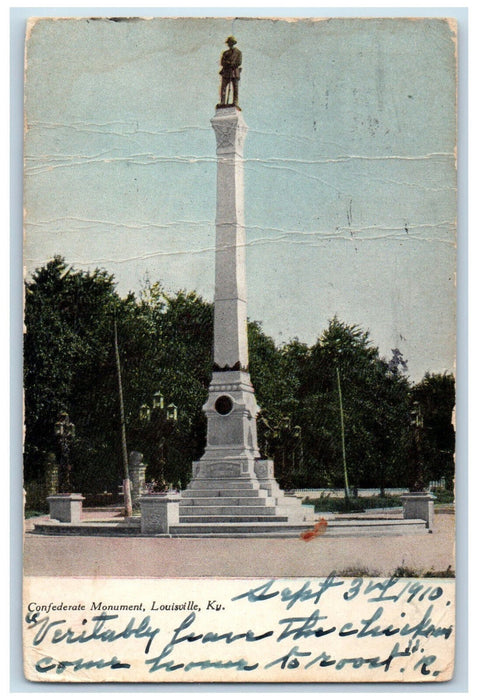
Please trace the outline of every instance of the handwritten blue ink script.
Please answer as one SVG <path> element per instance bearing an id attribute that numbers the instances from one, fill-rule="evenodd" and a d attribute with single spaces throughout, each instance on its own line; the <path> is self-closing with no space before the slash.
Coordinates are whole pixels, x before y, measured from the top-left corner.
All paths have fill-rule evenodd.
<path id="1" fill-rule="evenodd" d="M 26 577 L 24 588 L 24 664 L 26 677 L 32 681 L 207 682 L 344 682 L 447 681 L 453 674 L 455 614 L 454 580 L 389 578 L 371 579 L 337 577 L 333 574 L 319 579 L 229 580 L 90 580 Z M 53 598 L 50 591 L 62 591 L 62 598 Z"/>

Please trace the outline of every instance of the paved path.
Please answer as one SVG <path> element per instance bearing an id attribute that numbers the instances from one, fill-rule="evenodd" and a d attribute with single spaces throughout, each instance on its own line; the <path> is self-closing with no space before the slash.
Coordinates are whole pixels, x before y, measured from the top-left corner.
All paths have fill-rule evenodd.
<path id="1" fill-rule="evenodd" d="M 352 570 L 367 571 L 369 575 L 388 575 L 401 566 L 421 571 L 444 571 L 450 566 L 454 571 L 454 515 L 450 513 L 437 513 L 435 517 L 434 533 L 414 536 L 376 537 L 317 538 L 307 542 L 300 539 L 274 539 L 190 538 L 92 537 L 42 536 L 26 531 L 24 550 L 24 571 L 26 575 L 60 576 L 145 577 L 149 578 L 214 576 L 219 577 L 259 577 L 324 576 L 333 571 L 342 574 Z"/>

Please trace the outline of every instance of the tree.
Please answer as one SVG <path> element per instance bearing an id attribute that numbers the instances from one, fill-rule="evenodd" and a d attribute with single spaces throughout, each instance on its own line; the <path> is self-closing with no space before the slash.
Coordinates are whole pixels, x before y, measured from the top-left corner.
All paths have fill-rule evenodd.
<path id="1" fill-rule="evenodd" d="M 157 477 L 159 451 L 165 462 L 165 477 L 168 482 L 185 484 L 190 478 L 193 460 L 197 459 L 203 454 L 206 436 L 206 422 L 202 407 L 206 401 L 212 368 L 213 322 L 212 305 L 193 292 L 180 291 L 175 294 L 166 294 L 161 285 L 148 283 L 142 293 L 138 311 L 147 324 L 151 351 L 149 364 L 145 366 L 144 359 L 135 367 L 138 388 L 131 387 L 131 396 L 135 398 L 135 408 L 131 408 L 131 424 L 138 449 L 144 453 L 146 462 L 152 467 L 151 476 Z M 148 425 L 142 425 L 139 419 L 139 408 L 142 404 L 150 402 L 153 392 L 159 389 L 168 402 L 177 405 L 177 423 L 166 422 L 164 414 L 156 413 Z M 130 379 L 132 367 L 129 371 Z"/>
<path id="2" fill-rule="evenodd" d="M 73 487 L 85 494 L 116 490 L 122 479 L 122 437 L 114 340 L 114 315 L 116 319 L 124 402 L 124 424 L 128 449 L 143 452 L 150 479 L 161 474 L 167 482 L 187 484 L 191 473 L 191 463 L 204 453 L 207 426 L 203 410 L 212 371 L 213 307 L 194 292 L 167 293 L 160 282 L 147 283 L 138 298 L 132 292 L 121 299 L 116 291 L 114 278 L 104 270 L 78 271 L 58 256 L 34 273 L 25 290 L 25 481 L 42 479 L 50 454 L 60 454 L 53 427 L 61 412 L 67 412 L 77 429 L 71 449 Z M 382 489 L 403 485 L 410 476 L 411 408 L 418 403 L 423 418 L 424 434 L 420 448 L 428 479 L 445 476 L 449 485 L 453 476 L 454 431 L 450 421 L 454 404 L 454 378 L 450 375 L 429 375 L 412 388 L 406 374 L 406 362 L 397 347 L 388 361 L 381 357 L 366 331 L 333 318 L 311 348 L 297 339 L 278 347 L 257 322 L 249 322 L 250 371 L 259 406 L 258 437 L 261 454 L 274 459 L 276 476 L 283 487 L 344 486 L 344 460 L 351 486 L 378 486 Z M 140 421 L 140 406 L 150 403 L 158 390 L 177 407 L 177 421 L 170 421 L 164 411 L 153 412 L 151 422 Z"/>
<path id="3" fill-rule="evenodd" d="M 454 377 L 449 373 L 437 374 L 426 373 L 424 378 L 412 389 L 410 396 L 411 405 L 419 411 L 422 425 L 421 452 L 423 479 L 427 485 L 430 480 L 438 481 L 444 476 L 447 488 L 453 489 L 454 468 L 455 433 L 452 420 L 455 403 L 455 384 Z"/>
<path id="4" fill-rule="evenodd" d="M 116 299 L 113 278 L 104 271 L 96 270 L 92 273 L 73 271 L 61 257 L 56 257 L 43 268 L 36 271 L 31 282 L 26 284 L 24 357 L 25 365 L 25 479 L 38 478 L 43 467 L 45 455 L 59 450 L 52 427 L 61 411 L 67 411 L 77 427 L 72 459 L 91 451 L 91 440 L 86 439 L 87 432 L 94 433 L 96 415 L 112 415 L 115 395 L 107 391 L 100 391 L 97 378 L 102 378 L 101 385 L 103 389 L 108 380 L 106 369 L 112 346 L 108 339 L 109 328 L 107 321 L 112 302 Z"/>
<path id="5" fill-rule="evenodd" d="M 296 339 L 281 348 L 277 348 L 272 338 L 264 334 L 259 323 L 249 321 L 249 346 L 251 378 L 261 410 L 258 417 L 258 442 L 262 454 L 275 461 L 275 475 L 282 487 L 291 488 L 298 483 L 303 476 L 303 460 L 302 431 L 297 422 L 298 414 L 298 404 L 297 391 L 300 381 L 299 375 L 308 355 L 308 347 Z"/>
<path id="6" fill-rule="evenodd" d="M 349 485 L 358 486 L 378 485 L 382 490 L 397 480 L 403 470 L 405 437 L 408 427 L 407 408 L 408 380 L 397 371 L 390 370 L 388 364 L 379 357 L 378 349 L 371 345 L 368 333 L 353 325 L 347 325 L 334 318 L 310 351 L 310 358 L 305 367 L 299 392 L 302 416 L 298 421 L 302 428 L 308 480 L 321 485 L 344 486 L 343 451 L 338 376 L 342 393 L 344 438 Z"/>
<path id="7" fill-rule="evenodd" d="M 262 412 L 259 417 L 258 430 L 261 451 L 274 459 L 276 474 L 282 486 L 344 486 L 344 454 L 351 486 L 379 486 L 382 490 L 400 481 L 406 472 L 406 453 L 409 424 L 408 403 L 409 382 L 403 371 L 406 366 L 399 349 L 395 349 L 389 362 L 381 359 L 377 348 L 371 345 L 368 333 L 355 326 L 347 325 L 334 318 L 311 349 L 296 339 L 279 348 L 262 331 L 259 324 L 249 323 L 249 336 L 251 376 Z M 342 397 L 342 411 L 339 392 L 339 378 Z"/>

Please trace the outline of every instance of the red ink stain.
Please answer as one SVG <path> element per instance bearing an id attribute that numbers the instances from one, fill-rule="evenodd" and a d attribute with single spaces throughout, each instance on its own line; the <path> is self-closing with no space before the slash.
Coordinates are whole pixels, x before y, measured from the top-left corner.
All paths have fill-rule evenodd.
<path id="1" fill-rule="evenodd" d="M 322 534 L 326 531 L 327 527 L 327 522 L 325 518 L 321 518 L 318 522 L 316 522 L 313 529 L 301 533 L 300 536 L 304 541 L 308 541 Z"/>

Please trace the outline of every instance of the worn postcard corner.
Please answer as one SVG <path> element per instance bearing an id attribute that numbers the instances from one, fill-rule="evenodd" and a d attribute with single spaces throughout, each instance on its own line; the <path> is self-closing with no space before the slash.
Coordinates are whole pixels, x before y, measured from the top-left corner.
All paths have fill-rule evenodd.
<path id="1" fill-rule="evenodd" d="M 455 650 L 455 565 L 454 484 L 462 476 L 455 462 L 456 172 L 456 20 L 441 18 L 147 18 L 131 17 L 33 18 L 26 24 L 24 170 L 24 477 L 25 499 L 22 622 L 25 678 L 38 683 L 140 682 L 328 682 L 447 682 L 453 677 Z"/>

